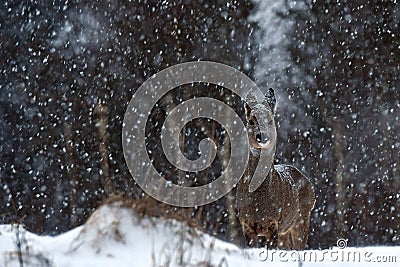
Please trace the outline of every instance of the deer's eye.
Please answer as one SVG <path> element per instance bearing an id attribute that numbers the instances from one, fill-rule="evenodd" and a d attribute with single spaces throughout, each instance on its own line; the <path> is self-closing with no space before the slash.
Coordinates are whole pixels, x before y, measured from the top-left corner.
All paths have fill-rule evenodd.
<path id="1" fill-rule="evenodd" d="M 249 125 L 253 126 L 255 124 L 253 120 L 249 120 Z"/>

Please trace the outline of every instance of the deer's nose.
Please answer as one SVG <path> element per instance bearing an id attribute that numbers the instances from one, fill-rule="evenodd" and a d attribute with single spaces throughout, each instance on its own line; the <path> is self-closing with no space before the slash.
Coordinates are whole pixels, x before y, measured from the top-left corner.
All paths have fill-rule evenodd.
<path id="1" fill-rule="evenodd" d="M 256 139 L 258 143 L 266 143 L 268 142 L 268 138 L 263 134 L 260 133 L 256 134 Z"/>
<path id="2" fill-rule="evenodd" d="M 269 143 L 270 139 L 269 140 L 269 135 L 267 133 L 259 132 L 255 134 L 255 137 L 256 141 L 260 144 L 265 144 Z"/>

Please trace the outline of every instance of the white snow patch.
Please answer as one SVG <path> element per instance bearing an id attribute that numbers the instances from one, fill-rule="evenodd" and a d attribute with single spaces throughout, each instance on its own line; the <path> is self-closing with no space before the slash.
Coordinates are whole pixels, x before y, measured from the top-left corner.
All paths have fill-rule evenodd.
<path id="1" fill-rule="evenodd" d="M 241 249 L 231 244 L 214 238 L 175 221 L 166 221 L 161 219 L 145 218 L 138 218 L 131 209 L 115 204 L 101 206 L 83 226 L 74 229 L 66 233 L 54 237 L 40 236 L 25 231 L 22 227 L 18 228 L 22 247 L 24 266 L 56 266 L 60 267 L 77 266 L 93 267 L 104 266 L 125 266 L 129 267 L 162 266 L 267 266 L 273 262 L 273 266 L 299 266 L 298 258 L 303 258 L 303 266 L 377 266 L 396 266 L 400 260 L 400 247 L 333 248 L 328 250 L 311 250 L 298 252 L 290 251 L 267 251 L 263 249 Z M 18 256 L 16 248 L 16 226 L 6 225 L 0 225 L 0 266 L 19 266 Z"/>

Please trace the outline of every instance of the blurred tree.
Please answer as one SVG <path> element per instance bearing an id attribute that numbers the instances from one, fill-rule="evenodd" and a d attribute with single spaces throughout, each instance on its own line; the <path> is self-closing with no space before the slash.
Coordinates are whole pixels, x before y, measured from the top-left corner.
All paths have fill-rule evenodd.
<path id="1" fill-rule="evenodd" d="M 211 60 L 221 62 L 243 71 L 251 77 L 256 73 L 257 83 L 263 87 L 274 85 L 278 92 L 278 162 L 290 162 L 302 168 L 316 183 L 317 204 L 312 219 L 310 247 L 326 247 L 335 244 L 338 237 L 348 238 L 350 245 L 385 244 L 398 244 L 400 188 L 399 154 L 400 148 L 399 133 L 400 101 L 398 96 L 400 63 L 399 32 L 400 8 L 396 1 L 275 1 L 259 1 L 254 4 L 247 1 L 100 1 L 91 2 L 71 1 L 3 1 L 0 5 L 0 161 L 0 223 L 6 223 L 24 218 L 24 222 L 32 231 L 50 234 L 59 233 L 82 223 L 106 196 L 123 192 L 130 197 L 141 196 L 141 191 L 131 179 L 122 154 L 121 137 L 123 114 L 135 90 L 148 78 L 160 70 L 178 63 L 193 60 Z M 196 220 L 204 230 L 226 240 L 241 243 L 241 237 L 235 216 L 234 191 L 212 205 L 184 211 L 188 220 Z M 197 84 L 178 88 L 159 102 L 159 109 L 153 109 L 147 132 L 152 155 L 159 155 L 159 128 L 151 126 L 165 118 L 165 110 L 194 95 L 210 96 L 223 100 L 240 111 L 241 101 L 226 90 Z M 211 136 L 222 149 L 212 168 L 202 174 L 200 184 L 216 177 L 224 164 L 229 146 L 222 128 L 213 121 L 192 121 L 183 131 L 184 154 L 196 158 L 199 137 Z M 155 157 L 155 166 L 167 170 L 175 182 L 186 175 L 165 166 L 164 157 Z M 271 19 L 267 25 L 261 24 L 262 18 Z"/>
<path id="2" fill-rule="evenodd" d="M 123 116 L 126 107 L 135 90 L 149 77 L 162 69 L 181 62 L 193 60 L 211 60 L 224 63 L 244 71 L 249 75 L 253 72 L 252 65 L 244 62 L 254 62 L 258 49 L 251 39 L 255 24 L 247 21 L 253 5 L 245 1 L 132 1 L 117 0 L 92 2 L 70 1 L 47 1 L 43 2 L 25 1 L 6 1 L 1 3 L 0 24 L 0 63 L 2 67 L 0 84 L 1 120 L 4 125 L 1 130 L 1 175 L 0 206 L 1 222 L 11 222 L 23 217 L 27 227 L 36 232 L 51 234 L 59 233 L 83 222 L 104 198 L 115 193 L 124 192 L 131 197 L 141 194 L 127 170 L 121 148 L 121 133 Z M 191 216 L 199 216 L 210 221 L 204 224 L 208 231 L 221 233 L 229 240 L 229 223 L 223 214 L 232 214 L 234 200 L 228 205 L 222 200 L 215 206 L 204 207 Z M 205 132 L 223 141 L 224 134 L 217 133 L 212 124 Z M 177 103 L 191 94 L 176 92 L 173 103 Z M 197 147 L 196 138 L 185 138 L 185 147 Z M 223 99 L 230 94 L 220 90 L 215 95 Z M 214 172 L 221 167 L 217 164 L 206 177 L 215 176 Z M 206 95 L 213 94 L 214 89 L 204 92 L 204 85 L 201 91 Z M 156 133 L 156 128 L 150 130 L 150 135 Z M 221 220 L 216 227 L 215 220 Z M 163 106 L 155 115 L 163 111 Z"/>
<path id="3" fill-rule="evenodd" d="M 396 160 L 399 156 L 399 128 L 395 126 L 398 120 L 399 99 L 396 90 L 399 86 L 399 79 L 392 74 L 399 72 L 400 37 L 397 33 L 399 25 L 399 7 L 395 1 L 307 1 L 285 1 L 285 7 L 278 12 L 282 19 L 291 21 L 291 26 L 287 33 L 290 39 L 286 43 L 286 50 L 292 59 L 282 79 L 281 86 L 287 88 L 287 92 L 294 104 L 300 105 L 306 118 L 311 116 L 312 126 L 305 132 L 293 132 L 290 138 L 296 143 L 283 148 L 282 158 L 293 158 L 293 162 L 301 162 L 316 178 L 318 198 L 313 227 L 314 235 L 311 239 L 312 246 L 324 246 L 335 244 L 338 237 L 348 237 L 350 244 L 363 245 L 374 243 L 399 243 L 395 233 L 399 230 L 398 221 L 390 221 L 395 217 L 386 209 L 395 207 L 399 204 L 398 168 Z M 293 146 L 299 150 L 292 150 Z"/>

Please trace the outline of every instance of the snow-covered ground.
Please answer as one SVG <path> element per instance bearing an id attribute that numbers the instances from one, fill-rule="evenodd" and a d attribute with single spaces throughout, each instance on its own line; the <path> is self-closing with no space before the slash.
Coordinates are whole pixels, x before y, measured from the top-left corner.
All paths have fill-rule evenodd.
<path id="1" fill-rule="evenodd" d="M 138 218 L 131 209 L 115 204 L 101 206 L 83 226 L 74 229 L 64 234 L 54 237 L 38 236 L 15 226 L 5 225 L 0 225 L 0 266 L 8 267 L 13 266 L 20 266 L 20 257 L 23 261 L 23 266 L 55 266 L 59 267 L 76 266 L 122 266 L 132 267 L 161 266 L 272 266 L 398 266 L 400 259 L 400 247 L 333 248 L 326 250 L 312 250 L 300 252 L 288 251 L 267 251 L 263 249 L 242 249 L 185 226 L 177 222 L 151 218 Z M 341 245 L 346 243 L 343 239 Z"/>

